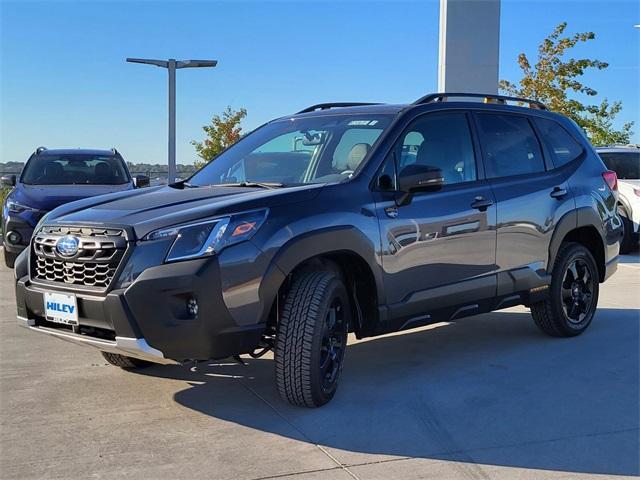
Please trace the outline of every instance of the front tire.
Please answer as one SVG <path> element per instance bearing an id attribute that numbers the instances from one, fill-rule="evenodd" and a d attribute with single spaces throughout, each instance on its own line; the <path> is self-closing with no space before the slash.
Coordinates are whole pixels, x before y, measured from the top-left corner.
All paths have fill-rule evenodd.
<path id="1" fill-rule="evenodd" d="M 286 297 L 277 330 L 275 354 L 275 373 L 277 389 L 282 399 L 294 405 L 308 407 L 319 407 L 330 401 L 336 392 L 343 364 L 350 314 L 349 300 L 347 291 L 339 275 L 331 271 L 309 271 L 296 276 Z"/>
<path id="2" fill-rule="evenodd" d="M 589 250 L 580 244 L 568 242 L 562 245 L 558 253 L 554 266 L 548 299 L 531 305 L 531 312 L 536 325 L 545 333 L 551 336 L 562 337 L 569 337 L 578 335 L 584 332 L 590 324 L 596 311 L 599 291 L 599 278 L 597 266 Z"/>
<path id="3" fill-rule="evenodd" d="M 147 361 L 135 358 L 113 353 L 109 352 L 101 352 L 104 358 L 109 364 L 128 370 L 145 368 L 152 365 L 152 363 Z"/>

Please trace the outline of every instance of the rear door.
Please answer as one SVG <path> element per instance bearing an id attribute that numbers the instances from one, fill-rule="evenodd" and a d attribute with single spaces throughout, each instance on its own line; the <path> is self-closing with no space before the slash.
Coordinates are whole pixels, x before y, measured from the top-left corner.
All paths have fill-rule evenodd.
<path id="1" fill-rule="evenodd" d="M 478 111 L 474 115 L 483 154 L 483 164 L 497 202 L 497 239 L 496 262 L 500 272 L 524 269 L 517 275 L 499 277 L 498 295 L 506 294 L 513 290 L 520 290 L 528 279 L 534 279 L 534 273 L 542 274 L 547 265 L 550 241 L 556 224 L 563 215 L 575 208 L 568 181 L 570 168 L 555 168 L 543 154 L 544 147 L 536 133 L 532 118 L 522 114 Z M 518 284 L 518 279 L 522 279 L 523 283 Z"/>
<path id="2" fill-rule="evenodd" d="M 493 296 L 495 292 L 496 209 L 490 185 L 478 173 L 476 149 L 471 131 L 469 114 L 462 111 L 431 112 L 419 116 L 404 130 L 387 159 L 380 177 L 381 188 L 375 193 L 377 214 L 381 230 L 382 264 L 387 304 L 392 317 L 409 319 L 416 314 L 418 320 L 433 310 Z M 446 184 L 438 191 L 416 193 L 409 205 L 397 206 L 394 200 L 396 172 L 413 163 L 425 164 L 442 169 Z"/>

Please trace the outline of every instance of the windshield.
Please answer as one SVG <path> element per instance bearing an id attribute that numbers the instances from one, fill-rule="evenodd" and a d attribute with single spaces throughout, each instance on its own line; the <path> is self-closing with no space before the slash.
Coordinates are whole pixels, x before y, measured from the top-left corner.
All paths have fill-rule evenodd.
<path id="1" fill-rule="evenodd" d="M 58 155 L 48 154 L 31 158 L 24 169 L 21 180 L 24 184 L 41 185 L 57 185 L 80 184 L 103 185 L 118 185 L 127 183 L 129 180 L 127 172 L 123 162 L 120 158 L 113 156 L 105 156 L 86 154 L 64 154 Z"/>
<path id="2" fill-rule="evenodd" d="M 362 162 L 382 132 L 391 122 L 393 115 L 381 114 L 352 115 L 338 114 L 303 118 L 294 118 L 272 122 L 251 133 L 220 155 L 193 176 L 188 182 L 191 186 L 201 186 L 215 184 L 253 182 L 293 185 L 341 181 L 349 178 Z"/>
<path id="3" fill-rule="evenodd" d="M 626 153 L 620 152 L 612 152 L 610 153 L 601 153 L 599 154 L 608 169 L 615 171 L 618 178 L 620 179 L 635 180 L 640 179 L 640 152 L 630 152 Z"/>

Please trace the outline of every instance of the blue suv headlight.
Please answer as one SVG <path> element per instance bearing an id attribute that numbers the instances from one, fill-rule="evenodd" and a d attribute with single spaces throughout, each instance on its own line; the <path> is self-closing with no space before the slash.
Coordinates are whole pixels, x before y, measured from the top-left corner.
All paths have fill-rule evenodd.
<path id="1" fill-rule="evenodd" d="M 18 214 L 27 211 L 35 212 L 39 212 L 39 210 L 20 203 L 13 200 L 7 200 L 6 206 L 10 213 L 13 213 Z"/>
<path id="2" fill-rule="evenodd" d="M 250 239 L 257 231 L 267 218 L 268 209 L 247 212 L 174 226 L 153 231 L 141 239 L 145 241 L 174 238 L 165 261 L 169 262 L 197 258 L 212 255 L 218 253 L 225 247 Z"/>

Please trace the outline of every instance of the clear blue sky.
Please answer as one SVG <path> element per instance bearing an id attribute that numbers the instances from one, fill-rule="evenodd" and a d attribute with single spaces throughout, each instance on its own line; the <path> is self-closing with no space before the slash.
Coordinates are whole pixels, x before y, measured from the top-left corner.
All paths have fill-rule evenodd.
<path id="1" fill-rule="evenodd" d="M 196 158 L 189 140 L 202 138 L 201 126 L 227 106 L 248 108 L 245 128 L 252 128 L 270 119 L 321 101 L 364 101 L 409 102 L 437 88 L 438 1 L 391 1 L 203 2 L 55 1 L 41 2 L 0 0 L 1 46 L 0 161 L 23 160 L 39 145 L 54 147 L 116 147 L 132 162 L 165 163 L 167 131 L 166 72 L 156 67 L 128 64 L 124 60 L 127 56 L 161 58 L 218 58 L 218 68 L 178 71 L 178 162 L 189 163 Z M 575 53 L 610 62 L 609 70 L 589 73 L 585 80 L 604 97 L 625 102 L 618 122 L 636 120 L 634 141 L 640 142 L 639 95 L 640 30 L 632 27 L 640 21 L 640 1 L 526 1 L 502 0 L 500 78 L 519 79 L 516 57 L 522 51 L 534 56 L 539 42 L 561 21 L 569 21 L 569 32 L 593 30 L 597 38 Z"/>

